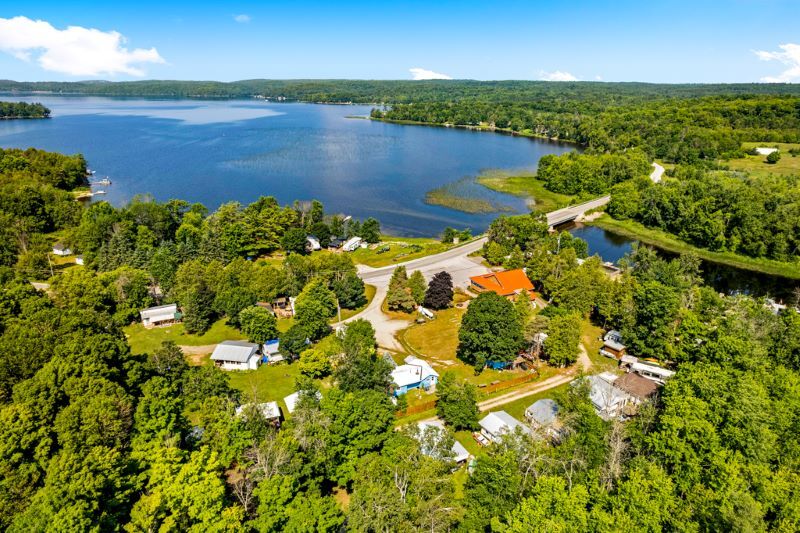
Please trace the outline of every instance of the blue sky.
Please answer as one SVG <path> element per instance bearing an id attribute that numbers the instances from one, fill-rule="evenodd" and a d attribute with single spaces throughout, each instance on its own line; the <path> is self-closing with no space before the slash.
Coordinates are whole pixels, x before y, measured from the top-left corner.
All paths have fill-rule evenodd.
<path id="1" fill-rule="evenodd" d="M 254 78 L 318 78 L 411 79 L 414 67 L 423 78 L 436 73 L 454 78 L 489 79 L 563 79 L 664 82 L 800 81 L 800 1 L 793 0 L 496 2 L 485 1 L 368 3 L 364 2 L 150 2 L 45 2 L 0 2 L 0 78 L 20 80 L 143 79 L 206 79 L 227 81 Z"/>

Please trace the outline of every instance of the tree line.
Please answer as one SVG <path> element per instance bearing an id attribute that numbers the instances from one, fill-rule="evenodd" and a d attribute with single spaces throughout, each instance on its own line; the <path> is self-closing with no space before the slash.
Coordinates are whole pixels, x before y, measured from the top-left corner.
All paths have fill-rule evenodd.
<path id="1" fill-rule="evenodd" d="M 14 102 L 10 102 L 0 101 L 0 119 L 17 119 L 40 118 L 49 118 L 51 110 L 40 103 Z"/>

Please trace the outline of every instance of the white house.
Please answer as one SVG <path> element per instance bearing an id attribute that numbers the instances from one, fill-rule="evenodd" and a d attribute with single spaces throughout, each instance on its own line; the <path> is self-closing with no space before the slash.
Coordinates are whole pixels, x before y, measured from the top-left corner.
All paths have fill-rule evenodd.
<path id="1" fill-rule="evenodd" d="M 279 426 L 282 415 L 279 405 L 276 401 L 271 401 L 273 402 L 262 403 L 254 405 L 263 418 Z M 239 416 L 254 404 L 245 404 L 236 408 L 236 415 Z"/>
<path id="2" fill-rule="evenodd" d="M 293 413 L 296 407 L 297 403 L 299 399 L 299 392 L 295 392 L 284 398 L 284 402 L 286 406 L 289 413 Z M 319 400 L 323 399 L 321 394 L 318 390 L 315 395 L 318 401 Z"/>
<path id="3" fill-rule="evenodd" d="M 755 150 L 758 155 L 761 155 L 766 156 L 774 152 L 778 151 L 778 149 L 773 147 L 759 147 L 755 148 Z"/>
<path id="4" fill-rule="evenodd" d="M 421 452 L 427 456 L 442 459 L 441 451 L 436 448 L 440 448 L 439 443 L 444 436 L 446 431 L 443 422 L 439 421 L 423 421 L 418 423 L 419 433 L 418 431 L 417 438 L 423 446 Z M 452 454 L 452 460 L 459 464 L 466 462 L 471 455 L 461 443 L 454 439 L 451 450 Z M 433 438 L 429 441 L 431 445 L 425 445 L 425 436 L 432 434 Z"/>
<path id="5" fill-rule="evenodd" d="M 659 366 L 637 362 L 630 365 L 630 371 L 636 373 L 661 385 L 663 385 L 667 379 L 673 376 L 675 372 Z"/>
<path id="6" fill-rule="evenodd" d="M 258 368 L 260 361 L 260 357 L 257 344 L 241 341 L 223 341 L 216 346 L 211 356 L 211 360 L 214 361 L 215 365 L 223 370 L 254 370 Z"/>
<path id="7" fill-rule="evenodd" d="M 306 248 L 311 251 L 316 251 L 321 250 L 321 245 L 318 239 L 315 236 L 309 235 L 306 238 Z"/>
<path id="8" fill-rule="evenodd" d="M 438 381 L 439 374 L 425 361 L 412 356 L 405 357 L 405 364 L 398 366 L 392 370 L 391 376 L 395 386 L 394 395 L 398 396 L 406 393 L 410 390 L 417 388 L 421 388 L 427 390 L 436 385 Z"/>
<path id="9" fill-rule="evenodd" d="M 487 439 L 492 442 L 500 442 L 503 435 L 513 433 L 518 427 L 523 433 L 530 434 L 530 429 L 521 422 L 504 411 L 499 411 L 490 413 L 478 422 L 481 428 L 481 434 Z"/>
<path id="10" fill-rule="evenodd" d="M 347 252 L 351 252 L 356 250 L 361 246 L 362 240 L 360 237 L 352 237 L 343 244 L 342 249 Z"/>
<path id="11" fill-rule="evenodd" d="M 78 255 L 75 259 L 75 263 L 78 265 L 84 265 L 84 258 L 82 255 Z"/>
<path id="12" fill-rule="evenodd" d="M 629 394 L 622 390 L 613 386 L 618 376 L 611 372 L 604 372 L 600 374 L 588 376 L 586 379 L 590 386 L 589 397 L 598 415 L 602 418 L 608 420 L 619 417 L 623 415 L 623 410 L 627 404 L 633 403 L 633 399 Z"/>
<path id="13" fill-rule="evenodd" d="M 53 245 L 52 250 L 52 254 L 59 256 L 67 256 L 72 255 L 71 249 L 64 244 L 60 242 Z"/>
<path id="14" fill-rule="evenodd" d="M 180 318 L 176 304 L 169 304 L 148 308 L 140 311 L 140 314 L 143 326 L 147 328 L 164 325 L 168 325 L 177 322 Z"/>

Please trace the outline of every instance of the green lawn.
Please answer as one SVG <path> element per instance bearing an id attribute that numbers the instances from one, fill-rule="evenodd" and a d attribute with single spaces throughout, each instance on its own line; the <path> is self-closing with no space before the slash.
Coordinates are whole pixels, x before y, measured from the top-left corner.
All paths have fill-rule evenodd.
<path id="1" fill-rule="evenodd" d="M 455 432 L 455 439 L 462 444 L 471 455 L 477 457 L 486 453 L 485 448 L 479 445 L 472 436 L 472 432 L 467 430 L 464 430 Z"/>
<path id="2" fill-rule="evenodd" d="M 545 188 L 544 183 L 529 173 L 516 173 L 500 170 L 484 171 L 477 179 L 477 183 L 495 191 L 529 199 L 532 208 L 539 211 L 548 212 L 567 206 L 576 197 L 552 192 Z"/>
<path id="3" fill-rule="evenodd" d="M 793 148 L 800 148 L 800 144 L 795 144 L 768 142 L 748 142 L 742 144 L 745 151 L 755 147 L 763 147 L 767 148 L 778 147 L 781 154 L 781 158 L 776 164 L 770 164 L 766 162 L 766 156 L 756 155 L 757 156 L 748 155 L 743 158 L 733 159 L 726 161 L 721 161 L 720 163 L 727 166 L 732 170 L 746 171 L 754 175 L 758 175 L 763 176 L 771 174 L 784 175 L 800 175 L 800 156 L 792 156 L 788 151 Z"/>
<path id="4" fill-rule="evenodd" d="M 601 327 L 593 324 L 587 319 L 583 319 L 581 326 L 581 342 L 586 349 L 589 357 L 592 363 L 592 373 L 595 373 L 608 370 L 615 370 L 619 367 L 616 360 L 601 355 L 599 351 L 603 344 L 602 338 L 604 331 Z"/>
<path id="5" fill-rule="evenodd" d="M 300 374 L 298 364 L 261 365 L 257 370 L 245 371 L 228 371 L 231 386 L 242 391 L 243 395 L 243 401 L 249 402 L 255 399 L 259 402 L 277 401 L 281 407 L 285 416 L 289 414 L 282 399 L 295 391 L 295 380 Z"/>
<path id="6" fill-rule="evenodd" d="M 198 346 L 216 344 L 225 340 L 240 340 L 245 339 L 240 331 L 227 324 L 225 319 L 220 319 L 212 324 L 211 328 L 204 335 L 193 335 L 185 332 L 183 324 L 176 324 L 171 326 L 146 329 L 140 324 L 136 324 L 123 328 L 133 353 L 149 353 L 156 349 L 165 341 L 172 341 L 179 345 Z"/>
<path id="7" fill-rule="evenodd" d="M 491 412 L 504 411 L 515 418 L 523 422 L 525 421 L 524 415 L 525 409 L 538 400 L 548 398 L 555 399 L 558 394 L 567 390 L 570 384 L 566 383 L 557 387 L 535 394 L 521 398 L 517 400 L 492 409 Z"/>
<path id="8" fill-rule="evenodd" d="M 604 213 L 602 217 L 585 224 L 598 226 L 611 232 L 652 245 L 674 253 L 694 253 L 704 260 L 743 269 L 796 279 L 800 279 L 800 263 L 787 263 L 761 258 L 754 258 L 727 252 L 714 252 L 685 243 L 672 234 L 656 229 L 649 228 L 637 222 L 629 220 L 617 220 Z"/>
<path id="9" fill-rule="evenodd" d="M 420 324 L 414 324 L 398 333 L 398 339 L 408 352 L 427 360 L 439 372 L 452 371 L 459 377 L 476 385 L 484 385 L 497 381 L 504 381 L 524 375 L 525 371 L 515 370 L 500 370 L 485 369 L 476 377 L 473 367 L 462 362 L 455 356 L 458 344 L 458 331 L 462 317 L 466 309 L 452 308 L 436 312 L 436 319 Z"/>
<path id="10" fill-rule="evenodd" d="M 454 245 L 442 243 L 434 239 L 426 238 L 412 238 L 387 236 L 383 235 L 382 242 L 373 248 L 360 248 L 350 254 L 355 263 L 362 264 L 372 267 L 382 267 L 442 252 L 452 247 Z"/>

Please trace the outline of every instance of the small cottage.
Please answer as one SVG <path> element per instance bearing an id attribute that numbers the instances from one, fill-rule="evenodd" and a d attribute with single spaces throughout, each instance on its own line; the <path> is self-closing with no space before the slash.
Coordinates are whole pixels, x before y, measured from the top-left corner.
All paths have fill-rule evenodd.
<path id="1" fill-rule="evenodd" d="M 600 350 L 600 354 L 616 359 L 619 359 L 626 354 L 626 348 L 624 344 L 622 344 L 622 338 L 620 333 L 615 330 L 611 330 L 604 335 L 603 339 L 604 343 L 602 348 Z"/>
<path id="2" fill-rule="evenodd" d="M 345 242 L 342 246 L 342 249 L 347 252 L 352 252 L 358 249 L 362 244 L 363 240 L 359 237 L 352 237 Z"/>
<path id="3" fill-rule="evenodd" d="M 169 304 L 148 308 L 140 311 L 140 316 L 144 327 L 147 328 L 170 325 L 180 321 L 181 315 L 178 311 L 176 304 Z"/>
<path id="4" fill-rule="evenodd" d="M 405 357 L 405 364 L 398 366 L 392 370 L 391 375 L 394 385 L 394 395 L 398 396 L 406 393 L 410 390 L 419 388 L 427 390 L 435 386 L 438 381 L 439 374 L 425 361 L 412 356 Z"/>
<path id="5" fill-rule="evenodd" d="M 641 362 L 637 362 L 630 365 L 630 372 L 638 374 L 647 379 L 651 380 L 660 385 L 664 385 L 667 379 L 671 378 L 675 373 L 675 372 L 657 365 L 643 363 Z"/>
<path id="6" fill-rule="evenodd" d="M 477 292 L 485 292 L 489 291 L 494 292 L 501 296 L 511 299 L 516 299 L 517 295 L 523 292 L 527 292 L 532 301 L 536 296 L 533 285 L 523 269 L 515 269 L 501 272 L 492 272 L 484 275 L 474 276 L 470 278 L 472 289 Z"/>
<path id="7" fill-rule="evenodd" d="M 479 424 L 481 428 L 480 433 L 491 442 L 499 443 L 504 435 L 514 433 L 518 429 L 524 433 L 529 434 L 530 430 L 527 426 L 504 411 L 498 411 L 490 413 L 480 420 Z"/>
<path id="8" fill-rule="evenodd" d="M 223 370 L 256 370 L 260 362 L 260 356 L 258 352 L 258 345 L 253 343 L 242 341 L 223 341 L 216 346 L 211 356 L 211 360 L 214 361 L 215 365 Z"/>
<path id="9" fill-rule="evenodd" d="M 263 356 L 262 358 L 262 362 L 272 364 L 285 361 L 285 357 L 280 353 L 279 348 L 279 342 L 278 338 L 273 340 L 270 340 L 264 343 L 262 351 Z"/>
<path id="10" fill-rule="evenodd" d="M 276 401 L 257 404 L 245 404 L 236 408 L 236 415 L 241 416 L 246 415 L 248 411 L 256 410 L 263 418 L 277 427 L 280 427 L 282 418 L 282 414 L 279 406 Z"/>

